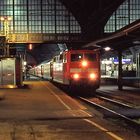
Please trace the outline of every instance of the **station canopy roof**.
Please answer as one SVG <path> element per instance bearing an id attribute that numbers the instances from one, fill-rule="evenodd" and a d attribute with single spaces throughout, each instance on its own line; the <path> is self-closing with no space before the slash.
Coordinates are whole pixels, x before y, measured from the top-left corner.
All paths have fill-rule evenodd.
<path id="1" fill-rule="evenodd" d="M 120 50 L 120 49 L 124 50 L 137 45 L 140 45 L 140 19 L 128 25 L 114 33 L 110 34 L 108 37 L 105 37 L 101 39 L 96 40 L 90 43 L 85 45 L 85 46 L 82 47 L 86 48 L 94 48 L 107 47 L 107 46 L 114 49 L 115 50 Z"/>
<path id="2" fill-rule="evenodd" d="M 127 26 L 113 34 L 108 34 L 108 36 L 104 38 L 101 38 L 105 36 L 104 31 L 104 27 L 111 16 L 116 9 L 126 0 L 60 0 L 73 15 L 76 19 L 81 27 L 82 35 L 84 37 L 90 40 L 94 41 L 86 45 L 82 44 L 86 48 L 95 46 L 110 46 L 115 48 L 119 48 L 123 47 L 124 49 L 128 47 L 136 44 L 140 42 L 139 41 L 138 37 L 140 34 L 140 28 L 139 26 L 140 20 L 139 20 L 132 24 Z M 31 54 L 36 60 L 38 64 L 46 59 L 47 59 L 48 53 L 51 57 L 52 55 L 52 51 L 58 51 L 59 50 L 51 45 L 51 46 L 52 50 L 50 50 L 50 47 L 46 47 L 45 45 L 36 45 L 40 47 L 35 49 L 35 50 L 31 52 Z"/>
<path id="3" fill-rule="evenodd" d="M 61 0 L 61 1 L 66 7 L 74 16 L 79 23 L 81 27 L 83 35 L 86 37 L 94 39 L 95 38 L 99 38 L 103 34 L 104 28 L 104 27 L 109 19 L 113 12 L 117 10 L 117 8 L 126 0 Z"/>

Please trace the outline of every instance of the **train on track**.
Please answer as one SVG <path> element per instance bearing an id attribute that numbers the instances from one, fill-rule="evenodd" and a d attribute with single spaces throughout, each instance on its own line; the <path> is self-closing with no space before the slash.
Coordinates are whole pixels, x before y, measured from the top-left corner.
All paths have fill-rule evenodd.
<path id="1" fill-rule="evenodd" d="M 46 61 L 43 62 L 39 65 L 29 70 L 29 73 L 36 76 L 41 77 L 45 79 L 48 79 L 54 82 L 60 83 L 69 87 L 76 87 L 81 88 L 85 87 L 90 88 L 93 90 L 96 90 L 100 85 L 100 52 L 97 50 L 70 50 L 62 52 L 60 55 L 55 56 L 52 60 L 48 62 Z"/>

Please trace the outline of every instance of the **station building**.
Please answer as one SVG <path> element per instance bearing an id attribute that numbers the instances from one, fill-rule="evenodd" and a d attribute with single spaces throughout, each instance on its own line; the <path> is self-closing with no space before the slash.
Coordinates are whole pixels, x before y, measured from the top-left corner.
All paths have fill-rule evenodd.
<path id="1" fill-rule="evenodd" d="M 54 56 L 57 52 L 61 51 L 59 46 L 64 46 L 57 43 L 67 42 L 70 37 L 70 41 L 74 41 L 82 36 L 87 37 L 86 34 L 90 29 L 86 31 L 83 27 L 84 23 L 80 22 L 73 14 L 73 13 L 69 11 L 63 1 L 55 0 L 0 0 L 0 17 L 4 17 L 5 21 L 1 20 L 1 36 L 6 33 L 9 39 L 10 47 L 16 48 L 16 54 L 24 58 L 25 58 L 25 52 L 28 58 L 28 61 L 33 60 L 39 63 Z M 140 19 L 140 0 L 125 0 L 120 6 L 116 8 L 115 12 L 111 15 L 104 27 L 102 35 L 111 34 L 130 24 L 135 21 Z M 140 77 L 140 40 L 135 40 L 133 46 L 123 52 L 123 69 L 125 72 L 124 76 Z M 104 53 L 102 57 L 101 66 L 102 75 L 110 77 L 117 77 L 118 73 L 118 59 L 115 51 L 112 50 L 111 52 Z M 30 52 L 26 51 L 27 48 L 30 43 L 34 43 L 34 51 Z M 53 42 L 53 46 L 51 43 L 52 50 L 49 50 L 47 46 L 44 50 L 43 46 Z M 9 16 L 12 20 L 7 20 Z M 94 33 L 90 34 L 91 38 Z M 59 49 L 56 49 L 56 45 L 59 48 Z M 98 36 L 98 29 L 96 33 Z M 1 49 L 3 44 L 1 42 Z M 30 61 L 26 63 L 31 63 Z M 38 48 L 35 46 L 39 46 Z"/>

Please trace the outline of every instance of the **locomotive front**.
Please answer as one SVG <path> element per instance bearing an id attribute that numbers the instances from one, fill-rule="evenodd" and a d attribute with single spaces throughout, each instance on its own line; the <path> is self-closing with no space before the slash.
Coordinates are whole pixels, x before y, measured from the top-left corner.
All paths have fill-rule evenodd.
<path id="1" fill-rule="evenodd" d="M 70 74 L 69 72 L 70 80 L 70 84 L 72 85 L 89 86 L 96 89 L 99 88 L 100 82 L 100 63 L 99 52 L 95 51 L 87 50 L 83 51 L 85 50 L 81 51 L 72 51 L 70 54 L 70 61 L 69 65 Z"/>

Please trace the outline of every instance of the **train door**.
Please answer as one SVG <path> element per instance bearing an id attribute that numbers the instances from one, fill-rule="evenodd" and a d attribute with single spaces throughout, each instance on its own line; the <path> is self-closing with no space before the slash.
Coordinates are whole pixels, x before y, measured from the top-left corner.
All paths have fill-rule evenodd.
<path id="1" fill-rule="evenodd" d="M 51 63 L 50 61 L 50 76 L 53 81 L 53 63 L 54 59 Z"/>

